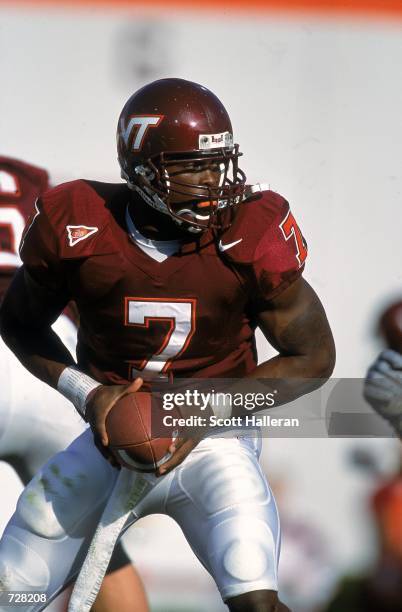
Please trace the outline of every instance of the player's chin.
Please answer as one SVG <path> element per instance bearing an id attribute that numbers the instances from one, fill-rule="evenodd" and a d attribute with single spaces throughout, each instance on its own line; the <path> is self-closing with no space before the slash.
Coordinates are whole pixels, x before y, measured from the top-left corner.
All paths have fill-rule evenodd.
<path id="1" fill-rule="evenodd" d="M 201 202 L 187 201 L 175 206 L 174 212 L 178 218 L 182 221 L 184 230 L 185 229 L 193 228 L 199 231 L 206 231 L 211 225 L 211 220 L 212 214 L 211 207 L 209 202 Z"/>
<path id="2" fill-rule="evenodd" d="M 188 229 L 192 228 L 200 232 L 205 231 L 209 228 L 211 223 L 211 219 L 210 215 L 202 215 L 194 213 L 191 213 L 187 211 L 183 211 L 180 217 L 183 221 L 184 229 L 188 230 Z"/>

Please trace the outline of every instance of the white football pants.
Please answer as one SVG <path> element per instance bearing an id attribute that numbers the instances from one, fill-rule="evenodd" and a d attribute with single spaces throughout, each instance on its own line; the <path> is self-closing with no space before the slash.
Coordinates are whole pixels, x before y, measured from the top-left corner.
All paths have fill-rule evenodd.
<path id="1" fill-rule="evenodd" d="M 275 502 L 258 462 L 260 441 L 249 433 L 243 437 L 222 438 L 215 436 L 204 439 L 177 469 L 166 476 L 157 479 L 152 473 L 145 476 L 151 487 L 132 509 L 128 524 L 151 513 L 163 513 L 177 521 L 194 552 L 213 577 L 224 600 L 254 590 L 266 589 L 277 590 L 277 571 L 280 543 L 279 519 Z M 0 584 L 3 590 L 35 592 L 46 591 L 48 604 L 79 572 L 98 522 L 119 472 L 109 465 L 94 445 L 91 430 L 86 430 L 67 449 L 50 459 L 24 490 L 19 499 L 16 511 L 7 526 L 0 544 Z M 18 607 L 25 612 L 37 612 L 47 606 L 41 603 Z M 137 473 L 131 480 L 133 490 L 144 476 Z M 123 514 L 127 511 L 127 498 L 121 501 Z M 8 612 L 9 606 L 0 609 Z"/>

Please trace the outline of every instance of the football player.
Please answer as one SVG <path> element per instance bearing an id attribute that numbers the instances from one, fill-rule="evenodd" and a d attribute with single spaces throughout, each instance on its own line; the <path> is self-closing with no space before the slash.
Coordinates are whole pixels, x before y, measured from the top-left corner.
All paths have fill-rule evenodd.
<path id="1" fill-rule="evenodd" d="M 368 370 L 364 385 L 364 396 L 373 409 L 391 425 L 398 436 L 402 439 L 402 302 L 397 302 L 385 310 L 380 320 L 380 330 L 389 348 L 381 352 Z"/>
<path id="2" fill-rule="evenodd" d="M 25 486 L 47 459 L 67 446 L 71 441 L 85 430 L 85 424 L 64 397 L 32 375 L 22 366 L 0 338 L 0 372 L 2 392 L 0 398 L 0 460 L 8 462 L 14 469 Z M 18 248 L 25 224 L 34 207 L 34 203 L 41 193 L 49 189 L 48 173 L 42 169 L 22 161 L 0 156 L 0 303 L 16 270 L 22 263 L 18 253 Z M 116 610 L 116 593 L 119 592 L 119 609 L 132 610 L 131 602 L 135 596 L 136 608 L 144 612 L 148 610 L 142 585 L 123 549 L 119 547 L 93 609 L 97 612 Z M 71 352 L 75 353 L 76 330 L 72 305 L 55 321 L 55 329 Z M 124 599 L 131 604 L 125 608 Z"/>
<path id="3" fill-rule="evenodd" d="M 117 123 L 118 157 L 125 184 L 107 184 L 80 179 L 60 186 L 43 195 L 22 239 L 21 256 L 24 262 L 3 303 L 1 318 L 2 337 L 29 371 L 69 398 L 90 424 L 99 447 L 108 445 L 104 419 L 119 397 L 141 388 L 143 381 L 214 377 L 288 380 L 283 386 L 288 401 L 320 385 L 332 373 L 335 349 L 327 318 L 317 295 L 302 276 L 307 246 L 285 199 L 260 185 L 249 186 L 238 162 L 240 156 L 228 114 L 219 99 L 204 86 L 174 78 L 159 80 L 143 87 L 128 100 Z M 86 431 L 65 450 L 50 460 L 23 492 L 0 544 L 0 582 L 9 589 L 45 591 L 48 601 L 77 575 L 91 541 L 101 515 L 103 528 L 113 530 L 113 524 L 104 519 L 111 507 L 129 517 L 124 527 L 147 513 L 165 513 L 177 521 L 198 558 L 213 577 L 231 612 L 281 612 L 288 609 L 277 598 L 277 569 L 280 541 L 279 522 L 275 501 L 258 463 L 260 442 L 253 433 L 225 438 L 215 431 L 203 438 L 182 435 L 171 448 L 172 458 L 153 475 L 115 469 L 96 448 L 90 431 Z M 50 326 L 70 299 L 76 302 L 80 316 L 76 365 Z M 254 333 L 258 324 L 279 355 L 257 366 Z M 99 570 L 87 598 L 70 610 L 88 611 L 103 570 L 104 551 L 93 559 Z M 225 405 L 226 416 L 242 410 Z M 26 610 L 41 610 L 45 605 L 37 602 Z"/>

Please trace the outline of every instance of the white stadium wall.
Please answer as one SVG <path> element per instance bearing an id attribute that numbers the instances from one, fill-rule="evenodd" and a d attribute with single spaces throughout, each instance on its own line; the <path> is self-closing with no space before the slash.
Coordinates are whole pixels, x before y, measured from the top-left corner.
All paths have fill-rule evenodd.
<path id="1" fill-rule="evenodd" d="M 236 139 L 244 153 L 243 167 L 253 182 L 265 182 L 289 200 L 295 215 L 311 249 L 305 275 L 323 299 L 335 336 L 338 354 L 336 377 L 361 377 L 380 346 L 373 330 L 377 315 L 389 299 L 402 296 L 402 242 L 399 235 L 402 224 L 402 78 L 402 14 L 353 14 L 318 12 L 229 12 L 227 6 L 216 12 L 133 8 L 84 6 L 53 9 L 45 7 L 14 7 L 0 2 L 0 152 L 47 167 L 54 183 L 79 177 L 119 181 L 115 147 L 115 123 L 123 103 L 132 92 L 150 80 L 173 75 L 199 82 L 213 90 L 224 102 L 232 118 Z M 333 440 L 265 440 L 264 460 L 269 474 L 289 474 L 290 499 L 328 536 L 337 568 L 343 568 L 368 560 L 371 544 L 361 545 L 367 533 L 360 506 L 372 483 L 349 469 L 346 455 L 356 442 Z M 393 465 L 397 446 L 390 440 L 359 441 Z M 2 491 L 17 487 L 7 468 L 0 468 Z M 14 500 L 0 509 L 1 528 L 9 514 Z M 261 359 L 268 354 L 263 342 L 259 341 Z"/>
<path id="2" fill-rule="evenodd" d="M 120 180 L 115 149 L 115 121 L 126 97 L 147 81 L 173 74 L 206 84 L 221 97 L 231 113 L 235 136 L 245 154 L 243 163 L 250 180 L 265 182 L 288 198 L 311 248 L 306 275 L 322 296 L 335 332 L 338 350 L 337 376 L 361 376 L 376 349 L 370 337 L 373 316 L 388 296 L 402 295 L 402 276 L 398 265 L 402 249 L 397 233 L 402 174 L 400 165 L 402 142 L 402 80 L 398 78 L 402 49 L 402 22 L 378 21 L 269 13 L 263 17 L 241 15 L 176 13 L 128 11 L 11 9 L 1 8 L 0 55 L 1 78 L 0 117 L 0 140 L 2 153 L 25 158 L 48 168 L 55 182 L 82 176 L 106 180 Z"/>

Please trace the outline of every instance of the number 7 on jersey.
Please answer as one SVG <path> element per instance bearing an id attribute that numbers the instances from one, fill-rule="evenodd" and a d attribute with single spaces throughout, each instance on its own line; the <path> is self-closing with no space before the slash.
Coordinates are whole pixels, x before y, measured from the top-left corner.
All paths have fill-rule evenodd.
<path id="1" fill-rule="evenodd" d="M 153 325 L 157 325 L 158 321 L 170 322 L 169 329 L 160 347 L 156 347 L 155 351 L 149 359 L 144 359 L 138 367 L 130 366 L 130 378 L 133 379 L 140 375 L 144 380 L 161 379 L 167 379 L 167 372 L 173 360 L 183 353 L 188 346 L 195 331 L 196 299 L 190 298 L 183 299 L 177 298 L 160 299 L 136 297 L 126 297 L 125 302 L 125 326 L 137 326 L 146 328 L 151 336 Z"/>

